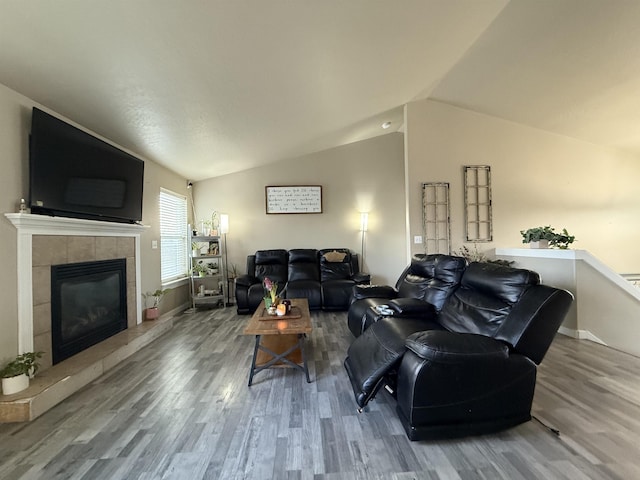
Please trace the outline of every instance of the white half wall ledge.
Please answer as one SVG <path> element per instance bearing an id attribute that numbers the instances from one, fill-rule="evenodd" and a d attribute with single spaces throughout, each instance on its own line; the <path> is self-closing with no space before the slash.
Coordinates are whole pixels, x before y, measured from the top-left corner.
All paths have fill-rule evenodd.
<path id="1" fill-rule="evenodd" d="M 585 250 L 561 249 L 540 249 L 518 248 L 495 248 L 495 257 L 508 256 L 550 259 L 571 260 L 575 261 L 579 260 L 583 261 L 599 272 L 599 273 L 622 289 L 627 293 L 640 301 L 640 289 L 634 286 L 620 275 L 594 256 Z"/>

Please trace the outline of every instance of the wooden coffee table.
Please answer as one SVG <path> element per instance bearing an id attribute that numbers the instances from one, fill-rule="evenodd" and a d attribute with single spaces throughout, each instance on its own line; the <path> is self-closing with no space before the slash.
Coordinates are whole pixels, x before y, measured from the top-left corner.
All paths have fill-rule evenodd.
<path id="1" fill-rule="evenodd" d="M 290 313 L 284 316 L 267 315 L 263 299 L 242 333 L 246 335 L 255 335 L 255 344 L 248 385 L 251 386 L 255 374 L 268 368 L 287 367 L 295 368 L 304 372 L 308 383 L 310 383 L 308 368 L 305 353 L 305 343 L 306 335 L 313 332 L 307 298 L 291 299 L 292 308 Z"/>

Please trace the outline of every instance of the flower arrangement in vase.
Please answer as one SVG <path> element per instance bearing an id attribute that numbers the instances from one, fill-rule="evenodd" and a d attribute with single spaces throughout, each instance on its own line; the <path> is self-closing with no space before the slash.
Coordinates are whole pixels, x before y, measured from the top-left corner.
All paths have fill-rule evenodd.
<path id="1" fill-rule="evenodd" d="M 264 298 L 265 306 L 269 314 L 275 313 L 276 307 L 278 303 L 277 288 L 277 283 L 272 281 L 269 277 L 265 277 L 263 283 L 265 294 Z"/>

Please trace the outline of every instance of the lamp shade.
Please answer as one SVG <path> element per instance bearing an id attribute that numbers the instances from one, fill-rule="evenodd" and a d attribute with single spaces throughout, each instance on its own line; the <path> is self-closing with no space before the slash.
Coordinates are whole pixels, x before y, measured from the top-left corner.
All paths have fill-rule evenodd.
<path id="1" fill-rule="evenodd" d="M 365 233 L 368 229 L 368 212 L 361 212 L 360 215 L 360 231 Z"/>
<path id="2" fill-rule="evenodd" d="M 227 214 L 221 214 L 220 217 L 220 232 L 223 234 L 227 234 L 229 231 L 229 215 Z"/>

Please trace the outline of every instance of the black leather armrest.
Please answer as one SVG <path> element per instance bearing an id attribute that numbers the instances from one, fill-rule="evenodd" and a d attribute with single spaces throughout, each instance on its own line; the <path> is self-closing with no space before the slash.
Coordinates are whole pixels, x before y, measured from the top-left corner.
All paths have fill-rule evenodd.
<path id="1" fill-rule="evenodd" d="M 389 301 L 388 304 L 389 308 L 393 310 L 395 315 L 406 315 L 404 316 L 413 315 L 411 316 L 424 315 L 435 316 L 436 312 L 435 307 L 431 304 L 420 299 L 400 297 Z"/>
<path id="2" fill-rule="evenodd" d="M 370 280 L 370 274 L 360 272 L 353 275 L 352 278 L 356 283 L 357 284 L 369 284 Z"/>
<path id="3" fill-rule="evenodd" d="M 431 330 L 414 333 L 406 339 L 405 346 L 420 357 L 431 362 L 451 364 L 477 363 L 479 361 L 496 361 L 506 360 L 509 355 L 509 349 L 507 345 L 490 337 L 482 335 L 444 331 Z"/>
<path id="4" fill-rule="evenodd" d="M 259 279 L 250 275 L 241 275 L 236 278 L 235 282 L 236 286 L 250 287 L 250 286 L 261 282 L 260 281 Z"/>
<path id="5" fill-rule="evenodd" d="M 386 285 L 376 285 L 358 284 L 353 287 L 352 294 L 353 301 L 368 298 L 376 298 L 391 299 L 397 297 L 397 291 L 393 287 Z"/>

